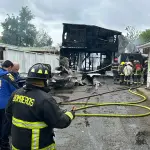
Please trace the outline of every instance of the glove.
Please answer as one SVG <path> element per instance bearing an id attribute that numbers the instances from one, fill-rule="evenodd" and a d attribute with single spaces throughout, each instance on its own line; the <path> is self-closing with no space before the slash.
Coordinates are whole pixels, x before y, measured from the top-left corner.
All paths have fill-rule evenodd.
<path id="1" fill-rule="evenodd" d="M 71 110 L 70 112 L 72 113 L 73 117 L 74 120 L 75 116 L 75 110 Z"/>

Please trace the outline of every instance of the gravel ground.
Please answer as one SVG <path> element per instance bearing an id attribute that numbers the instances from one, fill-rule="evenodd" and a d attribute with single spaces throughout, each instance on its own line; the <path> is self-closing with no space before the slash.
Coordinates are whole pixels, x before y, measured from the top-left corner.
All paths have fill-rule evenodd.
<path id="1" fill-rule="evenodd" d="M 55 133 L 56 137 L 55 138 L 57 145 L 57 150 L 117 150 L 148 150 L 150 149 L 149 145 L 150 141 L 150 120 L 148 115 L 147 117 L 135 118 L 120 118 L 98 117 L 93 117 L 89 118 L 85 117 L 76 117 L 75 119 L 69 127 L 65 129 L 55 129 Z M 61 101 L 69 100 L 93 94 L 106 92 L 120 88 L 120 85 L 114 85 L 111 79 L 101 81 L 104 84 L 96 90 L 91 86 L 85 86 L 77 87 L 76 89 L 72 90 L 57 91 L 55 94 L 55 98 L 56 98 L 58 102 Z M 136 101 L 140 98 L 131 94 L 127 91 L 119 91 L 121 92 L 112 93 L 105 95 L 94 97 L 93 98 L 80 100 L 80 102 L 115 102 L 132 101 Z M 118 113 L 125 114 L 144 113 L 145 110 L 135 107 L 113 106 L 107 106 L 103 107 L 92 108 L 80 111 L 83 113 Z M 62 106 L 62 108 L 70 110 L 72 106 Z M 145 102 L 141 104 L 145 105 L 150 106 L 150 102 Z"/>

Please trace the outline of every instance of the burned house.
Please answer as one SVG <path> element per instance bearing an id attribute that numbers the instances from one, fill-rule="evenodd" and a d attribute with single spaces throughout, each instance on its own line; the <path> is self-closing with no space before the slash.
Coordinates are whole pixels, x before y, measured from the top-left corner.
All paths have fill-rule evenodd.
<path id="1" fill-rule="evenodd" d="M 75 24 L 68 24 L 64 23 L 63 26 L 62 42 L 62 46 L 60 50 L 60 56 L 67 57 L 69 60 L 69 66 L 76 70 L 89 71 L 104 67 L 112 63 L 112 59 L 115 57 L 115 53 L 118 52 L 118 36 L 121 35 L 121 32 L 110 30 L 96 26 Z"/>

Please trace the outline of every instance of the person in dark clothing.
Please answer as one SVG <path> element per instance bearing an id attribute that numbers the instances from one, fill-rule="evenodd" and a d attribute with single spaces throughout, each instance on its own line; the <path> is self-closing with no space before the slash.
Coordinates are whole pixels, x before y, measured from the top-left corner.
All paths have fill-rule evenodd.
<path id="1" fill-rule="evenodd" d="M 113 65 L 112 63 L 112 68 L 111 69 L 113 73 L 114 82 L 115 84 L 117 80 L 119 80 L 118 67 L 119 67 L 118 58 L 115 58 L 114 61 Z"/>
<path id="2" fill-rule="evenodd" d="M 20 66 L 18 62 L 13 62 L 14 67 L 13 65 L 11 73 L 12 74 L 14 78 L 16 83 L 17 83 L 20 88 L 23 87 L 24 83 L 25 85 L 25 78 L 21 77 L 19 73 Z"/>
<path id="3" fill-rule="evenodd" d="M 9 73 L 11 70 L 13 66 L 13 63 L 11 61 L 7 60 L 2 64 L 2 67 L 0 69 L 0 146 L 1 150 L 8 150 L 10 149 L 9 142 L 9 137 L 11 125 L 8 121 L 5 114 L 5 109 L 11 95 L 18 87 L 14 81 L 14 80 L 13 76 Z"/>
<path id="4" fill-rule="evenodd" d="M 10 73 L 14 76 L 16 83 L 20 78 L 19 72 L 20 66 L 18 62 L 13 62 L 12 72 Z"/>
<path id="5" fill-rule="evenodd" d="M 140 65 L 140 61 L 137 60 L 135 66 L 134 79 L 134 84 L 141 84 L 141 78 L 143 70 L 143 68 L 141 64 Z"/>
<path id="6" fill-rule="evenodd" d="M 47 86 L 47 81 L 50 77 L 50 72 L 51 72 L 46 65 L 42 64 L 34 64 L 29 70 L 27 79 L 26 84 L 26 86 L 14 92 L 11 97 L 6 109 L 6 114 L 9 120 L 12 121 L 12 128 L 11 132 L 12 138 L 12 149 L 28 150 L 32 149 L 37 150 L 43 149 L 41 150 L 55 150 L 55 142 L 53 138 L 54 137 L 54 133 L 53 129 L 56 128 L 62 129 L 68 127 L 72 121 L 75 117 L 75 113 L 74 110 L 69 111 L 65 111 L 61 110 L 56 102 L 53 98 L 49 93 L 49 89 Z"/>
<path id="7" fill-rule="evenodd" d="M 20 75 L 19 71 L 20 67 L 19 63 L 17 62 L 13 62 L 13 66 L 14 65 L 12 69 L 11 73 L 15 79 L 15 81 L 18 85 L 20 88 L 24 86 L 25 84 L 25 80 L 26 78 Z"/>
<path id="8" fill-rule="evenodd" d="M 148 83 L 147 82 L 147 78 L 148 68 L 148 62 L 147 59 L 144 63 L 143 72 L 144 84 Z"/>

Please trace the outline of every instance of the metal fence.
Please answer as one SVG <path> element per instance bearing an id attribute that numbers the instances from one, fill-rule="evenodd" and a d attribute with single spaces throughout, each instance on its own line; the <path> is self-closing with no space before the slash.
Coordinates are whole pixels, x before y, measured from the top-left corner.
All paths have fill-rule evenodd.
<path id="1" fill-rule="evenodd" d="M 51 54 L 44 53 L 44 54 L 26 51 L 23 51 L 14 49 L 6 48 L 6 50 L 4 52 L 4 60 L 7 60 L 16 61 L 20 63 L 20 71 L 18 72 L 23 73 L 27 73 L 29 68 L 34 64 L 37 63 L 43 63 L 50 64 L 52 69 L 52 73 L 55 69 L 55 68 L 59 66 L 59 55 Z"/>

